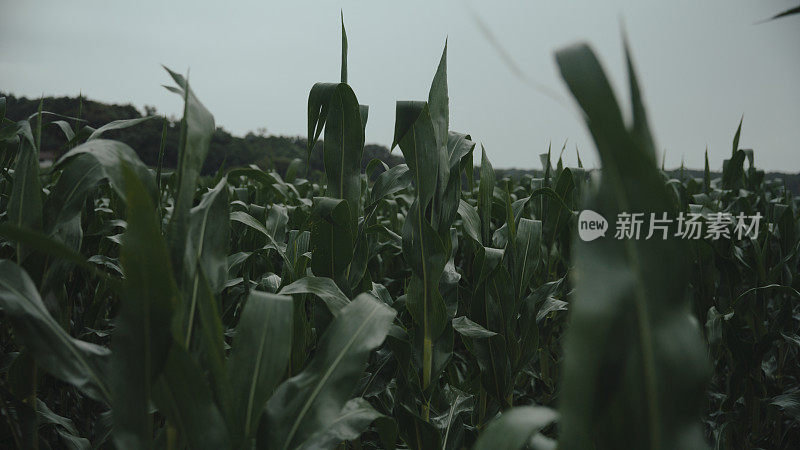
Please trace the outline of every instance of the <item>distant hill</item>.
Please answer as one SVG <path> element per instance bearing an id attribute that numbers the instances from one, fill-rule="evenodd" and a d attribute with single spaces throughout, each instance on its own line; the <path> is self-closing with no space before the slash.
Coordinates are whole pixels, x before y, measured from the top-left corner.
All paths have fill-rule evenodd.
<path id="1" fill-rule="evenodd" d="M 242 137 L 235 136 L 219 126 L 213 135 L 209 152 L 203 168 L 205 174 L 215 173 L 222 166 L 227 168 L 257 164 L 264 168 L 273 168 L 283 175 L 291 161 L 298 157 L 305 162 L 307 142 L 306 138 L 249 133 Z M 179 133 L 179 121 L 159 116 L 127 129 L 108 132 L 104 136 L 122 141 L 131 146 L 145 163 L 152 166 L 157 164 L 158 154 L 163 124 L 167 121 L 167 144 L 164 162 L 165 166 L 175 168 Z M 71 97 L 44 97 L 43 110 L 71 117 L 80 117 L 86 125 L 96 128 L 112 121 L 158 115 L 156 108 L 145 106 L 145 111 L 140 111 L 131 104 L 118 105 Z M 30 99 L 0 92 L 0 96 L 7 96 L 7 116 L 13 120 L 19 120 L 37 112 L 40 99 Z M 391 167 L 404 161 L 399 151 L 392 153 L 384 146 L 373 144 L 366 144 L 362 161 L 362 168 L 373 158 L 378 158 Z M 55 124 L 43 127 L 43 149 L 60 149 L 66 139 Z M 782 178 L 790 190 L 796 194 L 800 194 L 800 174 L 790 174 L 770 172 L 765 175 L 766 179 Z M 517 177 L 527 174 L 538 177 L 542 176 L 541 170 L 517 168 L 495 169 L 499 176 Z M 324 171 L 320 142 L 312 153 L 310 164 L 312 173 Z M 702 171 L 688 169 L 684 171 L 684 177 L 703 177 Z M 680 170 L 667 171 L 675 178 L 680 178 Z M 61 154 L 57 152 L 51 157 L 57 157 Z M 712 176 L 720 176 L 715 171 Z"/>
<path id="2" fill-rule="evenodd" d="M 203 168 L 205 174 L 215 173 L 222 165 L 227 168 L 257 164 L 264 168 L 274 168 L 283 175 L 291 161 L 296 158 L 306 161 L 307 140 L 303 138 L 249 133 L 242 137 L 235 136 L 218 126 L 213 135 L 208 155 Z M 164 121 L 167 120 L 167 143 L 164 161 L 166 167 L 175 167 L 177 160 L 177 150 L 180 127 L 179 120 L 166 119 L 160 116 L 126 129 L 106 132 L 103 136 L 124 142 L 133 148 L 145 163 L 152 166 L 157 164 L 159 148 Z M 138 118 L 157 115 L 155 108 L 147 107 L 142 111 L 131 105 L 110 104 L 72 97 L 44 97 L 43 110 L 71 117 L 81 117 L 81 124 L 96 128 L 114 120 Z M 40 100 L 18 97 L 0 92 L 0 96 L 7 96 L 7 116 L 13 120 L 19 120 L 36 113 Z M 392 155 L 387 148 L 379 145 L 369 144 L 365 146 L 362 163 L 364 168 L 371 159 L 378 158 L 391 167 L 404 162 L 398 151 Z M 66 149 L 62 148 L 66 140 L 60 129 L 53 124 L 42 128 L 43 149 L 62 149 L 50 157 L 58 157 Z M 310 164 L 312 172 L 324 170 L 320 143 L 312 153 Z"/>

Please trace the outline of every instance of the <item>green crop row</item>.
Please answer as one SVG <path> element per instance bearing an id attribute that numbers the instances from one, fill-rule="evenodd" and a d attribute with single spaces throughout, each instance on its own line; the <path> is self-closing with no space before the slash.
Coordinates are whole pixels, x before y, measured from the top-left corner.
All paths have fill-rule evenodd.
<path id="1" fill-rule="evenodd" d="M 200 177 L 215 123 L 184 77 L 167 70 L 184 105 L 176 172 L 147 167 L 127 144 L 102 138 L 105 131 L 137 125 L 142 119 L 114 122 L 95 130 L 81 124 L 80 117 L 61 117 L 42 111 L 17 123 L 6 118 L 5 100 L 0 98 L 0 419 L 0 446 L 21 448 L 364 449 L 601 449 L 800 448 L 800 279 L 798 203 L 780 183 L 766 181 L 753 164 L 753 152 L 738 149 L 739 128 L 721 178 L 711 179 L 707 161 L 704 179 L 671 179 L 660 169 L 632 62 L 626 45 L 632 118 L 625 119 L 598 59 L 586 44 L 556 51 L 556 63 L 596 143 L 602 170 L 568 168 L 545 152 L 543 178 L 497 179 L 484 148 L 478 173 L 472 173 L 476 141 L 468 134 L 450 130 L 446 44 L 426 100 L 397 102 L 393 147 L 399 147 L 406 163 L 390 168 L 377 159 L 360 171 L 368 112 L 347 82 L 347 41 L 343 27 L 341 81 L 314 84 L 308 97 L 308 153 L 321 138 L 326 182 L 304 179 L 302 160 L 292 163 L 285 178 L 252 166 Z M 612 219 L 623 213 L 763 216 L 757 234 L 727 239 L 681 239 L 671 224 L 668 239 L 577 239 L 578 213 L 586 208 Z M 39 168 L 40 137 L 43 126 L 58 126 L 64 133 L 63 155 L 49 168 Z"/>

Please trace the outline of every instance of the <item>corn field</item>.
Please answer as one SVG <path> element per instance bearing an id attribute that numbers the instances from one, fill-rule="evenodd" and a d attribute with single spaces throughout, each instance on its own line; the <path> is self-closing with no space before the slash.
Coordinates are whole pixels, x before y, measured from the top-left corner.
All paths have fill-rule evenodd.
<path id="1" fill-rule="evenodd" d="M 342 28 L 341 81 L 315 83 L 308 96 L 308 152 L 323 151 L 324 179 L 311 180 L 298 159 L 284 176 L 252 166 L 200 176 L 215 121 L 185 77 L 166 69 L 184 106 L 176 171 L 144 165 L 131 146 L 102 137 L 109 130 L 135 126 L 144 119 L 117 121 L 96 129 L 43 110 L 20 122 L 7 119 L 4 98 L 0 102 L 0 448 L 241 449 L 703 449 L 800 448 L 800 241 L 797 202 L 780 182 L 766 182 L 750 151 L 739 149 L 740 124 L 720 177 L 712 177 L 706 157 L 705 178 L 670 178 L 659 165 L 630 51 L 626 48 L 631 118 L 624 116 L 599 61 L 587 44 L 557 50 L 554 59 L 595 143 L 602 169 L 569 168 L 549 150 L 541 155 L 542 177 L 498 178 L 478 138 L 449 128 L 446 43 L 426 100 L 397 102 L 393 143 L 406 162 L 390 168 L 378 159 L 360 168 L 369 113 L 347 82 L 347 39 Z M 680 240 L 673 223 L 661 239 L 578 239 L 578 214 L 587 209 L 612 219 L 622 213 L 761 215 L 758 233 L 742 238 Z M 39 167 L 42 127 L 55 125 L 63 131 L 64 143 L 52 167 Z M 482 153 L 480 167 L 472 167 L 475 151 Z"/>

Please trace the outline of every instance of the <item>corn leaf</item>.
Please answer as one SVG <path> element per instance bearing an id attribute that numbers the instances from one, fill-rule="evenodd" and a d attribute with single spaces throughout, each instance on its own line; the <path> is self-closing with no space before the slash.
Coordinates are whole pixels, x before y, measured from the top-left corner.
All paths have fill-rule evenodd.
<path id="1" fill-rule="evenodd" d="M 317 432 L 332 426 L 337 420 L 344 406 L 351 396 L 355 385 L 363 371 L 363 366 L 370 352 L 382 343 L 396 313 L 367 294 L 362 294 L 340 312 L 320 339 L 320 347 L 304 371 L 281 384 L 266 405 L 266 419 L 259 429 L 259 444 L 274 449 L 294 449 Z"/>
<path id="2" fill-rule="evenodd" d="M 228 374 L 233 395 L 232 402 L 228 414 L 232 419 L 233 432 L 237 438 L 237 442 L 247 442 L 254 437 L 264 406 L 283 375 L 289 360 L 290 343 L 292 332 L 292 298 L 285 296 L 253 291 L 250 295 L 241 316 L 228 365 Z"/>
<path id="3" fill-rule="evenodd" d="M 607 238 L 576 243 L 576 292 L 571 307 L 570 325 L 565 344 L 564 378 L 561 399 L 560 448 L 569 449 L 630 447 L 656 449 L 705 447 L 699 415 L 707 372 L 706 353 L 697 322 L 690 316 L 687 300 L 688 276 L 683 242 L 673 240 L 622 240 Z M 603 168 L 600 189 L 586 206 L 612 220 L 621 212 L 670 212 L 671 205 L 652 156 L 626 127 L 608 81 L 592 50 L 582 44 L 557 51 L 556 58 L 563 78 L 586 115 L 588 126 L 598 148 Z"/>

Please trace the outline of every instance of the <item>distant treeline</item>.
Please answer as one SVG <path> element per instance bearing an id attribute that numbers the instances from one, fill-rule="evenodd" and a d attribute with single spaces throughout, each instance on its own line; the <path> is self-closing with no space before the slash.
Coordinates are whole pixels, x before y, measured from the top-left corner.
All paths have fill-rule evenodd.
<path id="1" fill-rule="evenodd" d="M 155 108 L 146 106 L 144 113 L 131 105 L 110 104 L 72 97 L 44 97 L 43 110 L 69 117 L 80 117 L 80 124 L 97 128 L 114 120 L 138 118 L 148 116 L 158 116 L 130 128 L 106 132 L 104 138 L 119 140 L 131 146 L 138 154 L 144 163 L 153 166 L 157 164 L 163 126 L 167 120 L 167 134 L 164 166 L 176 167 L 180 125 L 179 121 L 159 116 Z M 239 167 L 256 164 L 264 168 L 273 168 L 283 175 L 289 164 L 296 158 L 307 161 L 307 139 L 298 137 L 274 136 L 249 132 L 243 137 L 235 136 L 218 126 L 212 138 L 208 155 L 203 166 L 203 174 L 215 173 L 219 168 Z M 0 96 L 7 96 L 7 116 L 13 120 L 19 120 L 37 112 L 40 100 L 14 96 L 0 92 Z M 66 150 L 66 139 L 58 126 L 45 124 L 42 131 L 42 149 L 61 149 L 54 153 L 41 156 L 56 158 Z M 364 149 L 362 164 L 364 168 L 371 159 L 379 158 L 390 167 L 402 163 L 403 159 L 399 152 L 391 154 L 385 146 L 367 144 Z M 310 160 L 311 172 L 319 172 L 323 170 L 321 143 L 318 143 Z M 63 119 L 49 116 L 44 123 Z"/>
<path id="2" fill-rule="evenodd" d="M 144 112 L 129 104 L 125 105 L 111 104 L 73 97 L 44 97 L 43 110 L 69 117 L 81 117 L 81 124 L 97 128 L 115 120 L 137 118 L 147 116 L 158 116 L 133 127 L 104 133 L 104 137 L 123 141 L 132 147 L 146 164 L 153 166 L 157 163 L 163 125 L 167 120 L 167 142 L 164 163 L 166 167 L 175 167 L 180 127 L 179 121 L 159 116 L 153 107 L 145 106 Z M 205 174 L 215 173 L 220 167 L 229 168 L 256 164 L 263 168 L 273 168 L 283 175 L 291 162 L 297 158 L 306 161 L 307 138 L 268 135 L 250 132 L 243 137 L 235 136 L 219 126 L 213 135 L 209 152 L 203 168 Z M 0 96 L 7 96 L 7 116 L 13 120 L 19 120 L 37 112 L 40 99 L 30 99 L 0 92 Z M 362 168 L 372 159 L 378 158 L 391 167 L 404 161 L 399 151 L 392 153 L 384 145 L 366 144 L 362 160 Z M 67 150 L 63 145 L 67 140 L 56 125 L 45 125 L 42 132 L 43 148 Z M 771 173 L 764 175 L 767 180 L 782 178 L 790 190 L 796 194 L 800 194 L 800 174 Z M 527 174 L 537 177 L 543 176 L 540 169 L 495 169 L 498 176 L 518 177 Z M 314 148 L 310 162 L 311 174 L 323 172 L 322 148 Z M 702 170 L 675 170 L 668 171 L 673 178 L 703 176 Z M 56 158 L 61 155 L 57 153 L 45 156 Z M 717 177 L 719 172 L 711 175 Z"/>

